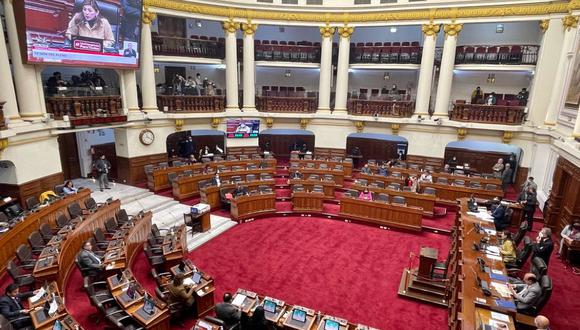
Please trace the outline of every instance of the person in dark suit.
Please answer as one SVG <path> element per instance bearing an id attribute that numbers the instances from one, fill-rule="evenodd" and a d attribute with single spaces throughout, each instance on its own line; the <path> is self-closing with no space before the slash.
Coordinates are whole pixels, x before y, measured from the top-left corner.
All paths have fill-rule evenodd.
<path id="1" fill-rule="evenodd" d="M 170 296 L 170 301 L 173 303 L 177 302 L 183 304 L 185 308 L 192 311 L 196 316 L 195 295 L 195 287 L 189 287 L 183 284 L 184 276 L 181 272 L 180 274 L 176 274 L 172 282 L 168 284 L 167 288 L 169 292 Z"/>
<path id="2" fill-rule="evenodd" d="M 532 258 L 538 257 L 544 260 L 544 261 L 548 266 L 551 254 L 554 248 L 554 244 L 551 237 L 552 233 L 550 228 L 544 227 L 539 233 L 536 239 L 536 243 L 533 244 L 532 251 L 533 251 Z"/>
<path id="3" fill-rule="evenodd" d="M 257 330 L 271 330 L 272 328 L 269 323 L 265 317 L 265 311 L 263 307 L 262 306 L 258 306 L 254 311 L 254 312 L 248 323 L 248 329 Z"/>
<path id="4" fill-rule="evenodd" d="M 505 215 L 507 207 L 507 203 L 505 202 L 501 202 L 500 204 L 491 214 L 494 220 L 494 224 L 496 229 L 496 231 L 502 231 L 508 226 L 505 222 Z"/>
<path id="5" fill-rule="evenodd" d="M 290 178 L 291 179 L 302 179 L 302 174 L 298 171 L 291 173 Z"/>
<path id="6" fill-rule="evenodd" d="M 106 159 L 105 155 L 101 155 L 101 156 L 95 163 L 95 168 L 98 174 L 98 178 L 99 186 L 101 192 L 105 189 L 112 189 L 109 187 L 108 174 L 111 168 L 111 166 L 110 162 Z"/>
<path id="7" fill-rule="evenodd" d="M 232 299 L 232 295 L 229 293 L 225 293 L 223 297 L 223 302 L 216 304 L 215 309 L 217 317 L 225 323 L 229 328 L 239 323 L 241 318 L 241 310 L 237 307 L 231 303 Z"/>
<path id="8" fill-rule="evenodd" d="M 542 291 L 536 277 L 533 273 L 526 273 L 524 276 L 524 283 L 526 284 L 514 285 L 508 284 L 508 288 L 509 288 L 515 301 L 518 312 L 527 311 L 535 305 L 541 296 Z"/>
<path id="9" fill-rule="evenodd" d="M 510 164 L 508 163 L 509 164 L 505 164 L 505 167 L 503 172 L 502 173 L 502 178 L 501 176 L 502 184 L 502 189 L 505 191 L 508 185 L 511 184 L 512 177 L 513 171 Z"/>
<path id="10" fill-rule="evenodd" d="M 132 43 L 128 43 L 127 47 L 128 48 L 124 49 L 123 56 L 126 57 L 137 57 L 137 53 L 136 52 L 133 48 L 133 47 Z"/>
<path id="11" fill-rule="evenodd" d="M 95 254 L 92 250 L 92 245 L 90 241 L 86 241 L 83 246 L 83 248 L 80 252 L 78 258 L 79 265 L 86 270 L 89 275 L 97 276 L 101 274 L 105 266 L 100 257 Z"/>
<path id="12" fill-rule="evenodd" d="M 236 197 L 242 196 L 249 195 L 248 191 L 246 187 L 242 186 L 238 183 L 237 182 L 235 190 L 232 193 L 233 196 Z"/>
<path id="13" fill-rule="evenodd" d="M 8 321 L 13 321 L 12 326 L 16 329 L 25 328 L 23 327 L 31 326 L 31 320 L 29 315 L 30 311 L 23 306 L 21 301 L 29 297 L 33 296 L 36 292 L 19 293 L 19 286 L 13 283 L 7 286 L 5 290 L 5 295 L 0 297 L 0 312 Z"/>
<path id="14" fill-rule="evenodd" d="M 525 217 L 528 223 L 528 231 L 532 231 L 533 223 L 533 219 L 537 203 L 536 193 L 533 187 L 529 187 L 526 192 L 522 198 L 521 204 L 523 205 Z"/>

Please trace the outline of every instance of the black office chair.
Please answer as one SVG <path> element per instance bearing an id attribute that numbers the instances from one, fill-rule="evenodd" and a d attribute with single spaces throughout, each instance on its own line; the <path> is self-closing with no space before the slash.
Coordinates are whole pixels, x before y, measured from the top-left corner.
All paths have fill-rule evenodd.
<path id="1" fill-rule="evenodd" d="M 515 246 L 517 247 L 526 235 L 528 227 L 528 222 L 526 221 L 522 221 L 520 224 L 518 231 L 516 233 L 513 237 L 513 241 Z"/>
<path id="2" fill-rule="evenodd" d="M 26 199 L 26 205 L 29 210 L 32 210 L 40 205 L 40 203 L 37 197 L 35 196 L 33 196 Z"/>
<path id="3" fill-rule="evenodd" d="M 165 288 L 168 283 L 172 278 L 172 274 L 169 272 L 160 272 L 155 268 L 151 268 L 150 272 L 152 277 L 154 278 L 156 282 L 158 287 L 163 288 Z"/>
<path id="4" fill-rule="evenodd" d="M 191 310 L 184 304 L 180 302 L 173 302 L 168 291 L 163 291 L 159 286 L 155 288 L 155 293 L 158 298 L 167 304 L 167 308 L 169 309 L 170 313 L 171 321 L 175 323 L 182 324 L 185 316 L 191 314 Z M 197 317 L 197 315 L 194 316 Z"/>
<path id="5" fill-rule="evenodd" d="M 517 306 L 518 308 L 518 313 L 533 316 L 537 316 L 548 302 L 551 296 L 553 288 L 552 281 L 548 275 L 543 275 L 538 282 L 542 290 L 541 294 L 538 300 L 532 305 L 524 309 L 521 308 L 521 306 Z"/>
<path id="6" fill-rule="evenodd" d="M 379 193 L 376 198 L 376 201 L 385 202 L 383 203 L 388 203 L 389 201 L 389 195 L 384 193 Z"/>
<path id="7" fill-rule="evenodd" d="M 397 191 L 401 189 L 401 184 L 397 183 L 390 183 L 388 186 L 388 188 L 395 190 L 397 190 Z"/>
<path id="8" fill-rule="evenodd" d="M 105 229 L 108 234 L 115 234 L 120 228 L 118 224 L 115 219 L 111 217 L 112 218 L 108 218 L 105 222 Z"/>
<path id="9" fill-rule="evenodd" d="M 93 231 L 93 235 L 98 245 L 99 244 L 107 244 L 108 247 L 108 241 L 106 236 L 102 230 L 103 229 L 97 228 Z"/>
<path id="10" fill-rule="evenodd" d="M 393 204 L 406 205 L 406 201 L 405 197 L 401 196 L 393 196 L 391 203 Z"/>
<path id="11" fill-rule="evenodd" d="M 57 185 L 54 187 L 54 191 L 57 195 L 61 196 L 64 195 L 64 190 L 63 192 L 64 184 L 59 184 L 61 185 Z"/>
<path id="12" fill-rule="evenodd" d="M 20 287 L 28 287 L 33 288 L 35 283 L 35 279 L 33 275 L 24 271 L 24 268 L 16 265 L 13 260 L 10 260 L 7 266 L 7 270 L 14 283 Z"/>
<path id="13" fill-rule="evenodd" d="M 18 260 L 21 267 L 28 269 L 28 268 L 32 269 L 37 261 L 37 257 L 34 256 L 29 246 L 25 244 L 21 244 L 16 250 L 16 255 Z"/>
<path id="14" fill-rule="evenodd" d="M 23 326 L 16 326 L 17 323 L 23 321 L 28 321 L 28 323 L 31 323 L 31 317 L 29 316 L 23 316 L 10 320 L 6 319 L 1 313 L 0 315 L 0 329 L 7 330 L 31 330 L 35 329 L 31 326 L 21 327 Z"/>
<path id="15" fill-rule="evenodd" d="M 51 240 L 55 233 L 55 231 L 53 231 L 47 223 L 40 224 L 39 231 L 45 243 L 49 242 Z"/>
<path id="16" fill-rule="evenodd" d="M 96 277 L 99 275 L 97 270 L 95 269 L 84 267 L 81 265 L 80 260 L 80 253 L 76 255 L 75 260 L 75 264 L 77 268 L 81 273 L 82 276 L 85 277 L 89 277 L 91 278 Z"/>
<path id="17" fill-rule="evenodd" d="M 159 244 L 163 242 L 164 238 L 164 234 L 161 233 L 164 232 L 169 232 L 169 230 L 165 229 L 159 229 L 157 225 L 158 224 L 152 224 L 151 229 L 151 234 L 152 236 L 155 240 L 157 244 Z"/>
<path id="18" fill-rule="evenodd" d="M 96 210 L 99 206 L 99 204 L 93 199 L 95 198 L 89 197 L 90 198 L 86 199 L 84 203 L 86 208 L 91 211 L 92 211 Z"/>
<path id="19" fill-rule="evenodd" d="M 135 219 L 135 216 L 131 215 L 128 215 L 125 209 L 120 209 L 116 214 L 116 219 L 119 225 L 121 225 L 121 226 Z"/>
<path id="20" fill-rule="evenodd" d="M 70 221 L 63 213 L 59 213 L 57 216 L 56 221 L 57 228 L 60 229 L 68 225 Z"/>
<path id="21" fill-rule="evenodd" d="M 359 194 L 360 193 L 356 190 L 352 189 L 347 189 L 344 195 L 348 197 L 354 198 L 358 198 Z"/>
<path id="22" fill-rule="evenodd" d="M 67 206 L 68 211 L 71 218 L 72 219 L 76 218 L 82 215 L 82 209 L 78 203 L 77 202 L 73 202 Z"/>
<path id="23" fill-rule="evenodd" d="M 44 241 L 41 235 L 38 231 L 33 231 L 28 237 L 28 241 L 31 247 L 32 251 L 32 253 L 40 254 L 46 246 Z"/>
<path id="24" fill-rule="evenodd" d="M 108 288 L 107 282 L 103 281 L 92 281 L 91 277 L 87 276 L 83 278 L 83 285 L 88 294 L 91 305 L 96 308 L 100 305 L 114 302 L 115 298 L 111 294 Z M 93 319 L 96 325 L 100 322 L 100 313 L 96 312 L 88 316 Z"/>
<path id="25" fill-rule="evenodd" d="M 162 254 L 155 254 L 152 250 L 148 243 L 147 242 L 144 246 L 144 250 L 150 264 L 153 268 L 154 267 L 158 268 L 165 264 L 165 260 Z"/>

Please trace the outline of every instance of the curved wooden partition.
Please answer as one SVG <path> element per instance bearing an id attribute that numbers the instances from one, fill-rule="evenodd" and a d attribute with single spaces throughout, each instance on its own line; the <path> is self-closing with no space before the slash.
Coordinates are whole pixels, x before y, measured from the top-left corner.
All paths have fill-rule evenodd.
<path id="1" fill-rule="evenodd" d="M 222 207 L 220 192 L 221 189 L 225 189 L 229 188 L 233 190 L 235 187 L 235 183 L 222 183 L 220 187 L 213 185 L 204 187 L 200 189 L 200 197 L 201 202 L 209 205 L 212 210 Z M 250 190 L 258 189 L 261 186 L 267 186 L 274 191 L 275 185 L 275 179 L 270 179 L 267 180 L 243 181 L 239 183 Z"/>
<path id="2" fill-rule="evenodd" d="M 416 207 L 384 203 L 385 202 L 363 200 L 346 197 L 340 199 L 340 215 L 355 219 L 362 222 L 368 222 L 386 226 L 389 226 L 419 231 L 421 230 L 423 209 Z"/>
<path id="3" fill-rule="evenodd" d="M 77 202 L 82 205 L 84 200 L 90 196 L 90 189 L 82 189 L 77 194 L 69 195 L 57 201 L 30 214 L 22 221 L 18 223 L 8 231 L 0 235 L 0 272 L 4 272 L 9 260 L 15 256 L 15 252 L 18 246 L 22 244 L 28 244 L 28 236 L 33 232 L 38 230 L 41 224 L 48 223 L 52 228 L 56 227 L 56 222 L 57 214 L 61 212 L 68 215 L 67 206 L 73 202 Z"/>
<path id="4" fill-rule="evenodd" d="M 134 260 L 142 246 L 147 241 L 149 233 L 151 232 L 152 220 L 152 212 L 148 211 L 140 218 L 136 219 L 133 226 L 124 240 L 125 244 L 125 255 L 127 262 L 127 269 L 133 264 Z"/>
<path id="5" fill-rule="evenodd" d="M 267 194 L 252 195 L 246 196 L 242 196 L 232 199 L 231 206 L 231 215 L 233 220 L 237 221 L 254 216 L 276 212 L 275 206 L 276 198 L 276 193 L 269 193 Z"/>

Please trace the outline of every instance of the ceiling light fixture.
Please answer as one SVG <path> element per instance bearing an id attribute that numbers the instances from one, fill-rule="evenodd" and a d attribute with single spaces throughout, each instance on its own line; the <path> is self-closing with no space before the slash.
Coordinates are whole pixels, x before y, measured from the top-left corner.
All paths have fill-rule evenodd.
<path id="1" fill-rule="evenodd" d="M 202 23 L 201 20 L 196 20 L 196 26 L 200 28 L 202 27 Z"/>
<path id="2" fill-rule="evenodd" d="M 392 33 L 396 33 L 397 31 L 397 27 L 394 27 L 394 26 L 390 28 L 390 32 Z"/>

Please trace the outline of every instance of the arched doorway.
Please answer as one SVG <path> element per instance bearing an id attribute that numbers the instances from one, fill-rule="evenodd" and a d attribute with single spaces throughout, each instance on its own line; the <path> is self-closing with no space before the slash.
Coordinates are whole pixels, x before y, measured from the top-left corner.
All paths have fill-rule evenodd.
<path id="1" fill-rule="evenodd" d="M 355 148 L 359 148 L 361 157 L 358 159 L 358 163 L 354 158 L 355 165 L 364 164 L 370 159 L 381 160 L 388 160 L 398 158 L 405 160 L 408 148 L 408 140 L 400 136 L 376 133 L 352 133 L 347 136 L 347 155 L 352 155 Z"/>
<path id="2" fill-rule="evenodd" d="M 315 136 L 313 132 L 307 130 L 289 129 L 267 129 L 259 133 L 259 145 L 262 150 L 271 152 L 278 157 L 289 157 L 291 152 L 295 146 L 303 146 L 305 143 L 307 150 L 314 151 L 315 141 Z"/>
<path id="3" fill-rule="evenodd" d="M 226 152 L 225 141 L 225 134 L 223 131 L 213 130 L 190 130 L 170 134 L 166 140 L 166 148 L 169 160 L 187 159 L 192 153 L 197 157 L 201 148 L 208 146 L 211 153 L 220 154 L 223 152 L 219 152 L 218 148 Z M 191 143 L 186 143 L 190 136 L 191 138 Z"/>

